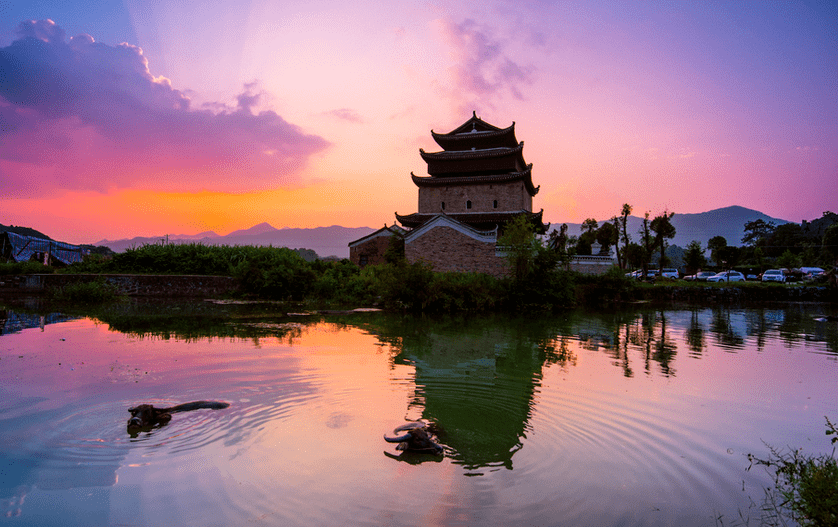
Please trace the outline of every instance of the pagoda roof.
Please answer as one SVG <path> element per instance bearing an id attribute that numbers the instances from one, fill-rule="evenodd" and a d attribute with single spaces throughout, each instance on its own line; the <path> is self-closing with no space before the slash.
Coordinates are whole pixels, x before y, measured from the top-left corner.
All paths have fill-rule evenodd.
<path id="1" fill-rule="evenodd" d="M 447 134 L 443 135 L 451 135 L 462 134 L 472 132 L 496 132 L 504 130 L 500 128 L 482 120 L 476 115 L 476 111 L 473 111 L 473 115 L 471 118 L 461 125 Z"/>
<path id="2" fill-rule="evenodd" d="M 524 171 L 490 175 L 478 175 L 454 177 L 425 177 L 417 176 L 411 172 L 411 176 L 414 183 L 418 187 L 428 187 L 456 185 L 473 185 L 484 184 L 505 183 L 523 180 L 526 188 L 530 196 L 535 196 L 538 192 L 541 186 L 535 187 L 532 180 L 532 165 L 530 163 Z"/>
<path id="3" fill-rule="evenodd" d="M 524 143 L 522 141 L 513 147 L 500 147 L 459 151 L 426 152 L 420 148 L 420 156 L 427 162 L 439 160 L 468 160 L 494 158 L 512 156 L 518 154 L 522 154 Z"/>
<path id="4" fill-rule="evenodd" d="M 514 122 L 509 127 L 501 129 L 484 121 L 477 117 L 475 112 L 472 118 L 451 132 L 444 134 L 430 131 L 435 142 L 445 150 L 469 150 L 473 147 L 482 148 L 503 147 L 514 148 L 518 143 L 515 137 Z"/>
<path id="5" fill-rule="evenodd" d="M 536 213 L 524 210 L 501 212 L 479 212 L 457 213 L 415 213 L 407 215 L 403 215 L 395 214 L 397 220 L 404 226 L 410 228 L 415 228 L 419 227 L 428 221 L 442 214 L 450 217 L 460 222 L 473 226 L 484 226 L 505 224 L 521 214 L 527 214 L 530 220 L 536 227 L 536 232 L 543 235 L 549 227 L 549 225 L 545 226 L 542 219 L 543 215 L 543 209 Z"/>

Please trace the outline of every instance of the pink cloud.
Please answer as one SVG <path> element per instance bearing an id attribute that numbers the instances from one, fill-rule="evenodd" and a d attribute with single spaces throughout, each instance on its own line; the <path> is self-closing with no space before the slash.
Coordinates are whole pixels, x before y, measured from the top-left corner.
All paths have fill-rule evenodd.
<path id="1" fill-rule="evenodd" d="M 246 84 L 234 108 L 220 103 L 193 110 L 185 93 L 172 87 L 168 78 L 152 76 L 141 48 L 127 44 L 112 46 L 96 42 L 88 35 L 79 35 L 65 42 L 64 31 L 51 20 L 21 22 L 18 40 L 0 50 L 0 123 L 0 190 L 9 196 L 25 188 L 27 193 L 64 189 L 104 191 L 111 188 L 143 187 L 187 191 L 203 189 L 232 192 L 281 187 L 296 182 L 310 157 L 329 147 L 325 138 L 307 134 L 271 110 L 255 112 L 262 94 L 254 91 L 256 84 Z"/>
<path id="2" fill-rule="evenodd" d="M 505 52 L 502 42 L 493 36 L 488 28 L 480 28 L 473 20 L 466 20 L 458 24 L 445 20 L 436 20 L 435 24 L 439 34 L 447 46 L 454 61 L 451 72 L 455 97 L 462 97 L 463 93 L 470 100 L 462 101 L 467 108 L 479 102 L 490 105 L 495 98 L 507 92 L 517 99 L 525 99 L 519 86 L 532 84 L 533 67 L 515 62 Z"/>
<path id="3" fill-rule="evenodd" d="M 344 121 L 359 124 L 364 122 L 364 119 L 355 111 L 351 109 L 345 108 L 341 108 L 339 109 L 335 109 L 325 113 L 325 115 Z"/>

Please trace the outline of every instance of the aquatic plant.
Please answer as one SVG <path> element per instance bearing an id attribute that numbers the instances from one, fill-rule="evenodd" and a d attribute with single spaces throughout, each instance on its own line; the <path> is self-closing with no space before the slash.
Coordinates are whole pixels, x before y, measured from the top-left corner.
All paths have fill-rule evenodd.
<path id="1" fill-rule="evenodd" d="M 835 457 L 835 449 L 829 454 L 815 456 L 804 454 L 800 449 L 785 451 L 768 446 L 770 454 L 766 460 L 752 454 L 748 456 L 752 466 L 764 466 L 771 473 L 774 480 L 774 487 L 767 489 L 763 508 L 763 523 L 770 525 L 786 525 L 786 519 L 803 526 L 826 527 L 838 525 L 838 461 Z M 826 417 L 826 435 L 832 435 L 832 444 L 838 443 L 838 431 L 833 423 Z"/>

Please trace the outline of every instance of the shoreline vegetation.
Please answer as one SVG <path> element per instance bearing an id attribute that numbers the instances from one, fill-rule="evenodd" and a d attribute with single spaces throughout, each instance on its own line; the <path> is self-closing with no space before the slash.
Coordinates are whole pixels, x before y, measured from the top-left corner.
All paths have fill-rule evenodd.
<path id="1" fill-rule="evenodd" d="M 592 307 L 641 302 L 728 303 L 737 302 L 838 302 L 838 289 L 825 283 L 786 284 L 753 282 L 731 284 L 661 280 L 651 284 L 630 278 L 616 266 L 603 275 L 587 275 L 565 270 L 561 254 L 540 245 L 530 246 L 510 257 L 510 276 L 497 279 L 486 274 L 457 272 L 437 273 L 423 263 L 407 263 L 397 246 L 387 254 L 387 263 L 360 268 L 348 260 L 305 260 L 295 251 L 285 248 L 242 246 L 209 246 L 197 244 L 147 245 L 105 258 L 95 255 L 63 269 L 53 269 L 34 262 L 0 264 L 0 276 L 53 273 L 97 276 L 95 280 L 89 280 L 49 291 L 47 296 L 58 302 L 102 302 L 118 299 L 122 293 L 103 276 L 115 274 L 226 276 L 235 277 L 238 287 L 232 297 L 242 299 L 289 301 L 323 308 L 376 307 L 389 311 L 435 313 L 468 313 L 557 310 L 579 307 Z"/>

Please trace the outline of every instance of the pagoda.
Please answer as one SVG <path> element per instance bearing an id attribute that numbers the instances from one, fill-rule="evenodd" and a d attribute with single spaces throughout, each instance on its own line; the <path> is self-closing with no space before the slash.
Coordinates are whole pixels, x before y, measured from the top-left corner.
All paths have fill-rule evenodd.
<path id="1" fill-rule="evenodd" d="M 406 215 L 395 214 L 397 221 L 409 231 L 405 236 L 405 255 L 409 261 L 424 260 L 431 263 L 437 271 L 455 270 L 485 272 L 496 275 L 505 274 L 503 256 L 496 246 L 498 236 L 509 221 L 523 214 L 528 218 L 537 233 L 544 234 L 549 226 L 542 222 L 543 211 L 532 212 L 532 199 L 540 190 L 532 182 L 532 165 L 525 162 L 523 155 L 523 142 L 517 142 L 513 123 L 507 128 L 499 128 L 480 119 L 475 112 L 470 119 L 449 133 L 430 132 L 442 151 L 426 152 L 420 148 L 420 155 L 427 165 L 428 176 L 410 175 L 418 190 L 418 212 Z"/>
<path id="2" fill-rule="evenodd" d="M 437 215 L 444 214 L 479 230 L 489 230 L 503 225 L 520 214 L 526 214 L 538 232 L 543 234 L 547 228 L 542 222 L 542 212 L 532 213 L 532 199 L 540 190 L 532 182 L 532 164 L 526 164 L 523 157 L 523 142 L 517 142 L 513 122 L 511 126 L 501 129 L 480 119 L 475 112 L 471 119 L 449 133 L 442 134 L 431 131 L 433 139 L 444 150 L 430 153 L 420 149 L 421 158 L 427 163 L 428 177 L 411 175 L 412 181 L 419 189 L 418 212 L 407 215 L 396 214 L 396 218 L 405 228 L 416 228 Z"/>

